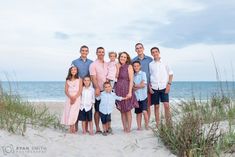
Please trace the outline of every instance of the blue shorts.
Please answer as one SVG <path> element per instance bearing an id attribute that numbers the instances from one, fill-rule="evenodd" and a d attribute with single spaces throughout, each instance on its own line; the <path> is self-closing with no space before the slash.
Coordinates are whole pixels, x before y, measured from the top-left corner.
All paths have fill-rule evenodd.
<path id="1" fill-rule="evenodd" d="M 102 124 L 107 124 L 105 123 L 111 122 L 111 114 L 104 114 L 100 112 L 99 113 L 101 120 Z"/>
<path id="2" fill-rule="evenodd" d="M 138 100 L 139 108 L 135 108 L 135 113 L 138 114 L 143 112 L 144 110 L 147 111 L 147 97 L 145 100 L 139 101 Z"/>
<path id="3" fill-rule="evenodd" d="M 157 90 L 152 89 L 154 92 L 151 97 L 151 104 L 158 105 L 160 104 L 160 100 L 162 102 L 169 102 L 169 94 L 164 92 L 166 91 L 165 90 L 167 89 Z"/>
<path id="4" fill-rule="evenodd" d="M 86 112 L 84 108 L 82 111 L 80 109 L 78 119 L 80 121 L 92 121 L 92 109 L 90 109 L 90 110 Z"/>
<path id="5" fill-rule="evenodd" d="M 96 100 L 95 98 L 95 102 L 94 106 L 95 108 L 95 112 L 99 112 L 99 107 L 101 100 Z"/>

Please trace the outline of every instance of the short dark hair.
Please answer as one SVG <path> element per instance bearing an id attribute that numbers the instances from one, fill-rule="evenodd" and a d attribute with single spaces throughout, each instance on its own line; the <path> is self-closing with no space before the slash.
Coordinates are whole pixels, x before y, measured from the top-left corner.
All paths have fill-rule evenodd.
<path id="1" fill-rule="evenodd" d="M 111 86 L 111 83 L 109 81 L 105 81 L 107 82 L 104 82 L 103 87 L 108 84 Z"/>
<path id="2" fill-rule="evenodd" d="M 140 46 L 144 47 L 142 43 L 136 43 L 135 47 L 139 45 L 142 45 Z"/>
<path id="3" fill-rule="evenodd" d="M 104 48 L 102 47 L 97 47 L 96 52 L 97 53 L 99 49 L 103 49 L 104 51 Z"/>
<path id="4" fill-rule="evenodd" d="M 139 63 L 137 64 L 141 65 L 141 62 L 137 60 L 133 62 L 132 65 L 134 65 L 135 63 Z"/>
<path id="5" fill-rule="evenodd" d="M 91 77 L 88 75 L 85 76 L 85 77 L 84 76 L 82 80 L 84 80 L 82 81 L 83 83 L 82 82 L 83 86 L 85 86 L 84 82 L 83 82 L 85 80 L 85 78 L 90 78 L 88 79 L 91 81 Z M 90 84 L 91 87 L 91 82 Z"/>
<path id="6" fill-rule="evenodd" d="M 88 78 L 92 79 L 91 78 L 90 75 L 87 75 L 83 77 L 83 79 Z"/>
<path id="7" fill-rule="evenodd" d="M 83 48 L 87 48 L 88 50 L 89 52 L 89 50 L 88 46 L 84 45 L 83 44 L 80 48 L 80 52 L 81 52 Z"/>
<path id="8" fill-rule="evenodd" d="M 150 51 L 152 54 L 152 50 L 157 49 L 159 53 L 160 51 L 158 47 L 152 47 Z"/>

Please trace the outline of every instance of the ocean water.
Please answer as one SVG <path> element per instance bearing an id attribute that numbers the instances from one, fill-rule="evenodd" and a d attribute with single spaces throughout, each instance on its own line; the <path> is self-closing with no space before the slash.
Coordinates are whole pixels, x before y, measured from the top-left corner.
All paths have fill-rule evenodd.
<path id="1" fill-rule="evenodd" d="M 31 101 L 65 101 L 66 97 L 64 92 L 64 88 L 65 82 L 61 81 L 62 82 L 55 82 L 51 81 L 47 82 L 27 82 L 21 81 L 19 82 L 2 82 L 2 86 L 4 90 L 5 91 L 20 95 L 24 100 Z M 192 98 L 193 96 L 197 99 L 204 100 L 206 100 L 213 95 L 217 93 L 220 93 L 222 88 L 224 93 L 234 97 L 235 95 L 235 82 L 189 82 L 185 81 L 183 82 L 173 82 L 171 88 L 170 95 L 170 99 L 174 101 L 174 100 L 178 101 L 179 100 Z"/>

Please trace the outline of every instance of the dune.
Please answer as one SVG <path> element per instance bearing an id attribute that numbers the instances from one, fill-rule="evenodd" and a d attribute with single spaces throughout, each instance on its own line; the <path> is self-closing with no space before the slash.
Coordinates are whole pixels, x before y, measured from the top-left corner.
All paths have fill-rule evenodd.
<path id="1" fill-rule="evenodd" d="M 79 130 L 77 134 L 71 134 L 67 132 L 60 131 L 51 129 L 38 129 L 28 128 L 25 136 L 22 136 L 11 134 L 6 131 L 0 130 L 0 156 L 21 157 L 42 157 L 66 157 L 64 156 L 73 157 L 104 157 L 108 156 L 117 157 L 140 157 L 145 156 L 152 157 L 156 156 L 161 157 L 175 157 L 175 155 L 171 154 L 169 150 L 166 149 L 157 137 L 155 137 L 151 129 L 147 130 L 137 131 L 136 128 L 135 114 L 133 114 L 133 124 L 131 133 L 123 133 L 122 128 L 121 119 L 119 111 L 115 110 L 112 114 L 112 121 L 113 135 L 104 136 L 99 134 L 92 136 L 88 134 L 86 135 L 82 135 L 81 130 L 81 123 L 79 123 Z M 60 115 L 63 109 L 63 102 L 45 102 L 44 104 L 49 107 L 50 112 Z M 34 104 L 39 106 L 43 103 L 36 103 Z"/>

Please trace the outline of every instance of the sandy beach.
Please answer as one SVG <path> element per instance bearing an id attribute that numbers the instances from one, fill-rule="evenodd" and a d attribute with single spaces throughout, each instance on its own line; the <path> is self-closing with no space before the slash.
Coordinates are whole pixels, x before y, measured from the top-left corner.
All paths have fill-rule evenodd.
<path id="1" fill-rule="evenodd" d="M 113 135 L 104 136 L 102 135 L 96 135 L 92 136 L 88 135 L 82 135 L 81 130 L 81 123 L 79 123 L 79 130 L 78 134 L 68 134 L 70 133 L 51 129 L 36 130 L 31 128 L 27 129 L 25 136 L 14 135 L 2 130 L 0 132 L 0 145 L 1 147 L 0 156 L 17 157 L 42 157 L 52 157 L 50 156 L 58 157 L 62 157 L 66 156 L 73 157 L 94 157 L 92 156 L 101 157 L 111 156 L 114 157 L 137 157 L 146 156 L 151 157 L 155 156 L 162 157 L 174 157 L 175 155 L 171 154 L 163 145 L 158 138 L 154 136 L 152 130 L 148 130 L 136 131 L 136 125 L 135 114 L 133 114 L 133 124 L 131 133 L 127 134 L 122 131 L 122 126 L 119 111 L 115 110 L 112 114 L 112 121 Z M 41 106 L 41 104 L 45 104 L 49 109 L 51 113 L 56 113 L 59 117 L 63 109 L 63 102 L 46 102 L 44 103 L 35 103 L 35 105 Z"/>

